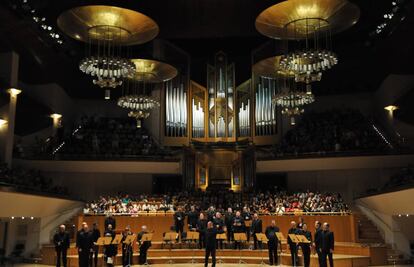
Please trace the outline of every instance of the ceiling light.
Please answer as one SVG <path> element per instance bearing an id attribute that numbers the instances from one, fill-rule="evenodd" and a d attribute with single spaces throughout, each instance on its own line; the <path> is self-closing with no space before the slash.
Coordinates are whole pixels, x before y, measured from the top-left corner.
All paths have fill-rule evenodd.
<path id="1" fill-rule="evenodd" d="M 398 109 L 399 109 L 399 107 L 394 105 L 387 105 L 389 106 L 385 106 L 384 109 L 390 112 L 392 112 Z"/>
<path id="2" fill-rule="evenodd" d="M 13 97 L 15 97 L 22 92 L 20 89 L 15 88 L 11 88 L 7 90 L 9 94 Z"/>

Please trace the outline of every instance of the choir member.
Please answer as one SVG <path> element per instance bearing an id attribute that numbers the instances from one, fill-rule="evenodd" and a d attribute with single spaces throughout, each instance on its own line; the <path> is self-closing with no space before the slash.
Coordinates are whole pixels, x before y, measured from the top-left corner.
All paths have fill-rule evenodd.
<path id="1" fill-rule="evenodd" d="M 297 266 L 298 262 L 297 249 L 297 245 L 289 236 L 289 234 L 293 234 L 296 235 L 298 234 L 298 230 L 296 226 L 296 222 L 295 221 L 291 221 L 291 227 L 288 232 L 288 243 L 291 254 L 291 261 L 293 266 Z"/>
<path id="2" fill-rule="evenodd" d="M 99 228 L 97 223 L 93 223 L 92 234 L 93 247 L 93 251 L 90 256 L 90 267 L 91 265 L 92 267 L 94 262 L 94 266 L 97 267 L 98 261 L 99 246 L 95 244 L 101 235 Z"/>
<path id="3" fill-rule="evenodd" d="M 184 228 L 185 213 L 183 211 L 181 207 L 178 207 L 177 211 L 174 214 L 174 224 L 176 232 L 179 233 L 179 240 L 181 240 L 182 235 Z"/>
<path id="4" fill-rule="evenodd" d="M 243 207 L 243 211 L 242 216 L 245 223 L 245 229 L 247 240 L 248 243 L 250 240 L 250 226 L 246 226 L 246 222 L 252 220 L 252 216 L 251 215 L 250 210 L 247 206 Z"/>
<path id="5" fill-rule="evenodd" d="M 207 221 L 205 218 L 203 213 L 200 213 L 199 218 L 199 219 L 196 226 L 197 230 L 199 233 L 199 241 L 200 249 L 204 247 L 205 247 L 205 235 L 207 227 Z"/>
<path id="6" fill-rule="evenodd" d="M 196 229 L 196 226 L 199 214 L 198 213 L 195 208 L 195 206 L 191 206 L 190 211 L 189 211 L 187 216 L 188 220 L 188 226 L 189 230 L 193 230 Z"/>
<path id="7" fill-rule="evenodd" d="M 276 264 L 274 265 L 278 265 L 278 253 L 277 255 L 278 243 L 279 241 L 276 235 L 277 232 L 279 232 L 279 228 L 276 225 L 275 220 L 271 220 L 271 225 L 266 228 L 265 233 L 266 236 L 268 240 L 269 263 L 271 265 Z"/>
<path id="8" fill-rule="evenodd" d="M 321 223 L 318 221 L 316 221 L 315 224 L 315 228 L 314 241 L 313 245 L 318 256 L 318 260 L 319 266 L 322 266 L 322 254 L 321 250 L 322 242 L 322 230 Z"/>
<path id="9" fill-rule="evenodd" d="M 329 261 L 329 267 L 333 267 L 333 262 L 334 242 L 334 233 L 330 231 L 330 227 L 328 223 L 326 221 L 323 225 L 322 238 L 321 247 L 322 261 L 322 265 L 323 267 L 327 267 L 327 262 L 326 258 L 328 257 Z"/>
<path id="10" fill-rule="evenodd" d="M 127 266 L 131 266 L 132 264 L 133 254 L 133 250 L 132 243 L 128 244 L 124 243 L 125 242 L 127 237 L 133 235 L 132 231 L 131 231 L 129 226 L 128 225 L 122 233 L 121 245 L 122 249 L 122 264 L 124 267 Z"/>
<path id="11" fill-rule="evenodd" d="M 240 211 L 238 211 L 237 210 L 236 215 L 233 219 L 233 225 L 232 223 L 233 233 L 245 233 L 245 225 L 244 220 L 241 215 Z M 241 242 L 237 241 L 235 241 L 235 244 L 234 249 L 241 249 Z"/>
<path id="12" fill-rule="evenodd" d="M 105 229 L 106 230 L 108 229 L 108 225 L 111 225 L 112 227 L 112 229 L 116 229 L 116 221 L 114 217 L 110 214 L 109 213 L 105 219 L 104 223 Z"/>
<path id="13" fill-rule="evenodd" d="M 92 250 L 93 245 L 92 238 L 92 232 L 90 231 L 86 222 L 82 222 L 82 229 L 77 232 L 76 245 L 78 252 L 79 267 L 89 267 L 89 256 L 93 249 Z"/>
<path id="14" fill-rule="evenodd" d="M 149 233 L 146 225 L 141 226 L 141 230 L 138 234 L 139 252 L 140 252 L 139 257 L 139 264 L 142 265 L 146 264 L 147 262 L 147 252 L 148 250 L 151 246 L 151 241 L 142 241 L 142 238 L 144 234 Z"/>
<path id="15" fill-rule="evenodd" d="M 224 233 L 225 229 L 225 223 L 222 217 L 220 212 L 217 212 L 213 221 L 213 225 L 214 225 L 217 231 L 217 233 L 221 234 Z M 217 248 L 218 246 L 221 249 L 223 249 L 223 240 L 217 240 L 218 244 Z"/>
<path id="16" fill-rule="evenodd" d="M 305 267 L 309 267 L 310 265 L 310 255 L 311 249 L 310 245 L 312 242 L 312 236 L 310 231 L 308 231 L 307 224 L 305 223 L 302 224 L 302 228 L 299 232 L 299 234 L 305 236 L 309 243 L 300 243 L 300 246 L 302 250 L 304 261 L 304 265 Z"/>
<path id="17" fill-rule="evenodd" d="M 251 228 L 251 233 L 253 237 L 254 241 L 254 249 L 256 250 L 258 247 L 258 245 L 261 250 L 262 248 L 262 242 L 257 240 L 256 234 L 258 233 L 262 233 L 262 220 L 259 218 L 257 213 L 254 213 Z"/>
<path id="18" fill-rule="evenodd" d="M 230 206 L 225 214 L 225 221 L 227 232 L 227 241 L 230 242 L 233 238 L 232 233 L 233 235 L 232 229 L 232 225 L 234 217 L 233 212 L 231 207 Z"/>
<path id="19" fill-rule="evenodd" d="M 212 258 L 212 267 L 215 267 L 216 263 L 216 240 L 217 230 L 214 226 L 213 222 L 209 221 L 207 225 L 207 229 L 205 235 L 206 248 L 205 257 L 205 261 L 204 266 L 207 267 L 208 265 L 208 261 L 210 254 Z"/>
<path id="20" fill-rule="evenodd" d="M 70 245 L 70 240 L 69 235 L 66 231 L 66 228 L 64 224 L 60 225 L 58 231 L 54 234 L 53 241 L 55 246 L 56 254 L 56 266 L 59 267 L 61 266 L 61 260 L 64 267 L 68 266 L 67 265 L 67 251 Z"/>
<path id="21" fill-rule="evenodd" d="M 114 265 L 115 257 L 117 253 L 118 248 L 117 244 L 110 244 L 109 245 L 105 245 L 104 254 L 105 262 L 106 262 L 108 267 L 112 267 Z M 111 237 L 111 243 L 114 240 L 115 236 L 115 231 L 113 230 L 113 226 L 110 224 L 108 224 L 104 234 L 105 237 Z"/>

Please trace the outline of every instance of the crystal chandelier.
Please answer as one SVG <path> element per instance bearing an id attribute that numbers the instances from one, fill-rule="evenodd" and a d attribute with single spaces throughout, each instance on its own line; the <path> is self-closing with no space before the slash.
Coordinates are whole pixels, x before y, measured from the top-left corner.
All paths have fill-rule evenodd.
<path id="1" fill-rule="evenodd" d="M 296 82 L 294 78 L 289 76 L 284 75 L 279 78 L 283 81 L 277 85 L 278 89 L 278 92 L 276 92 L 272 99 L 272 104 L 280 108 L 282 115 L 285 115 L 291 118 L 290 119 L 291 125 L 295 125 L 295 116 L 299 116 L 305 111 L 304 107 L 314 102 L 315 98 L 312 92 L 302 90 L 302 87 Z"/>
<path id="2" fill-rule="evenodd" d="M 106 25 L 104 26 L 97 26 L 93 27 L 88 30 L 89 44 L 88 56 L 81 60 L 79 67 L 82 72 L 92 77 L 92 82 L 102 88 L 115 88 L 123 84 L 123 79 L 132 78 L 135 73 L 135 65 L 128 59 L 124 57 L 127 55 L 127 49 L 121 45 L 124 39 L 128 39 L 128 34 L 120 27 Z M 106 96 L 108 96 L 108 91 L 106 91 Z"/>

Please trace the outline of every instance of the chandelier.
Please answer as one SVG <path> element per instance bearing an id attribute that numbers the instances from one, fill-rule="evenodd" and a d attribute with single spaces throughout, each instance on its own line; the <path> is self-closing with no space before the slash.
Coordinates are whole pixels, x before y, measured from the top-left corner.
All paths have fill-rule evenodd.
<path id="1" fill-rule="evenodd" d="M 57 23 L 60 29 L 68 35 L 77 40 L 87 43 L 85 51 L 86 56 L 79 62 L 79 69 L 84 73 L 91 77 L 93 84 L 105 89 L 105 99 L 110 99 L 110 89 L 118 87 L 122 85 L 125 79 L 133 78 L 135 74 L 136 68 L 135 64 L 129 60 L 129 46 L 144 43 L 153 39 L 158 33 L 159 29 L 156 23 L 150 18 L 143 14 L 136 11 L 113 6 L 97 5 L 90 5 L 73 8 L 62 13 L 58 18 Z"/>
<path id="2" fill-rule="evenodd" d="M 128 116 L 136 119 L 138 128 L 142 127 L 142 120 L 148 118 L 150 115 L 152 110 L 158 108 L 160 105 L 159 101 L 151 95 L 151 90 L 154 86 L 155 83 L 166 81 L 172 79 L 177 75 L 177 71 L 175 68 L 168 64 L 153 60 L 141 59 L 132 59 L 131 61 L 135 66 L 135 71 L 132 79 L 128 79 L 123 88 L 123 95 L 119 98 L 117 103 L 120 107 L 128 110 Z"/>
<path id="3" fill-rule="evenodd" d="M 311 83 L 321 80 L 323 72 L 335 66 L 338 62 L 338 58 L 332 49 L 332 34 L 342 31 L 352 26 L 358 21 L 360 14 L 359 7 L 347 0 L 290 0 L 281 2 L 270 7 L 263 11 L 256 19 L 256 27 L 259 32 L 269 37 L 283 40 L 285 44 L 284 50 L 285 52 L 281 57 L 279 62 L 275 63 L 281 71 L 292 73 L 296 82 L 305 83 L 307 92 L 311 93 Z"/>
<path id="4" fill-rule="evenodd" d="M 304 107 L 314 102 L 315 98 L 312 92 L 302 90 L 302 87 L 296 82 L 294 78 L 288 75 L 282 75 L 278 78 L 282 82 L 277 84 L 278 91 L 275 94 L 272 99 L 272 104 L 280 108 L 281 110 L 281 114 L 289 117 L 290 119 L 291 125 L 295 125 L 295 116 L 298 116 L 304 113 L 305 110 Z"/>

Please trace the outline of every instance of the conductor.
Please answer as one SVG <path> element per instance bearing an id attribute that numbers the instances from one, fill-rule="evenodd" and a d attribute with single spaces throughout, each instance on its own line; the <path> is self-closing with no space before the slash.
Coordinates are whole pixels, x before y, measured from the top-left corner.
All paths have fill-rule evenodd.
<path id="1" fill-rule="evenodd" d="M 207 229 L 205 233 L 205 242 L 206 246 L 205 261 L 204 266 L 207 267 L 208 265 L 209 256 L 211 255 L 212 259 L 212 267 L 215 267 L 216 263 L 216 239 L 217 231 L 214 226 L 213 222 L 209 221 L 207 224 Z"/>

